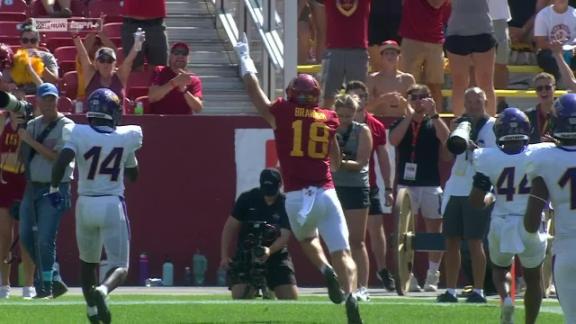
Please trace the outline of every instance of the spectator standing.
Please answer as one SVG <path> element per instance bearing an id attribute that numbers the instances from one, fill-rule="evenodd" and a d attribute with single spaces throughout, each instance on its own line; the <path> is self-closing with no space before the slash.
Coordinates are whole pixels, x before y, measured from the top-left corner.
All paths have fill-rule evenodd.
<path id="1" fill-rule="evenodd" d="M 389 0 L 385 1 L 377 0 L 372 0 L 371 5 L 368 28 L 369 55 L 371 71 L 380 71 L 382 67 L 380 51 L 380 45 L 387 40 L 393 40 L 400 44 L 401 37 L 398 33 L 400 26 L 402 11 L 402 0 Z"/>
<path id="2" fill-rule="evenodd" d="M 407 188 L 410 194 L 413 215 L 421 214 L 425 222 L 426 231 L 430 233 L 442 233 L 442 217 L 440 211 L 442 196 L 442 190 L 440 184 L 439 163 L 441 150 L 449 135 L 449 129 L 438 114 L 436 104 L 431 97 L 431 92 L 427 86 L 416 84 L 410 88 L 407 96 L 408 102 L 402 101 L 405 109 L 405 117 L 400 118 L 391 126 L 390 141 L 396 148 L 398 153 L 396 173 L 398 186 Z M 428 291 L 437 291 L 440 274 L 439 269 L 443 252 L 428 252 L 428 269 L 424 289 Z M 418 290 L 418 285 L 411 282 L 411 290 Z"/>
<path id="3" fill-rule="evenodd" d="M 554 59 L 552 51 L 550 47 L 551 42 L 556 41 L 562 44 L 573 44 L 576 37 L 576 9 L 568 5 L 568 0 L 553 0 L 552 5 L 546 7 L 537 13 L 534 30 L 534 34 L 538 50 L 537 57 L 538 66 L 547 72 L 555 76 L 556 80 L 561 80 L 561 76 L 559 70 L 558 65 Z M 563 53 L 571 68 L 576 67 L 576 60 L 573 59 L 573 54 L 570 50 Z"/>
<path id="4" fill-rule="evenodd" d="M 465 152 L 456 156 L 452 167 L 451 174 L 445 186 L 442 202 L 443 226 L 443 233 L 446 239 L 446 252 L 444 253 L 447 291 L 437 297 L 438 302 L 457 302 L 456 289 L 460 267 L 460 246 L 461 240 L 467 240 L 471 256 L 473 272 L 474 290 L 465 301 L 473 303 L 486 303 L 483 289 L 486 269 L 486 257 L 483 246 L 483 240 L 488 230 L 489 224 L 490 208 L 476 209 L 471 206 L 468 197 L 472 187 L 474 172 L 471 153 L 475 147 L 496 147 L 496 141 L 493 129 L 495 119 L 487 114 L 486 107 L 486 97 L 484 91 L 476 86 L 465 91 L 465 115 L 471 124 L 470 141 Z M 455 126 L 466 119 L 461 118 L 453 122 Z"/>
<path id="5" fill-rule="evenodd" d="M 10 284 L 11 262 L 5 262 L 13 258 L 10 254 L 10 248 L 14 238 L 13 231 L 18 215 L 14 209 L 21 200 L 23 195 L 25 186 L 24 167 L 17 156 L 20 143 L 17 131 L 19 123 L 24 122 L 22 116 L 9 110 L 0 115 L 0 227 L 0 270 L 1 276 L 0 299 L 10 298 Z M 33 285 L 34 269 L 34 264 L 28 252 L 24 249 L 22 243 L 20 245 L 24 270 L 24 284 L 22 296 L 27 299 L 35 296 L 36 293 Z"/>
<path id="6" fill-rule="evenodd" d="M 22 31 L 20 39 L 21 49 L 16 53 L 14 64 L 11 71 L 11 77 L 18 87 L 18 92 L 15 94 L 19 97 L 26 95 L 32 95 L 36 93 L 36 87 L 43 82 L 47 82 L 57 84 L 59 80 L 58 72 L 59 68 L 56 60 L 53 54 L 39 49 L 38 47 L 40 40 L 40 34 L 31 23 L 24 23 L 22 26 Z"/>
<path id="7" fill-rule="evenodd" d="M 539 143 L 543 141 L 548 141 L 549 129 L 552 123 L 550 123 L 552 115 L 554 100 L 554 93 L 556 86 L 556 82 L 554 76 L 546 72 L 542 72 L 533 77 L 533 83 L 536 90 L 537 98 L 538 102 L 535 107 L 529 109 L 525 112 L 530 121 L 531 128 L 530 139 L 530 144 Z M 562 60 L 561 55 L 559 60 Z"/>
<path id="8" fill-rule="evenodd" d="M 336 134 L 342 154 L 342 160 L 340 168 L 332 172 L 337 195 L 343 209 L 349 232 L 349 240 L 353 259 L 357 266 L 357 274 L 358 288 L 355 296 L 362 301 L 368 301 L 370 297 L 367 289 L 369 276 L 369 259 L 365 243 L 366 227 L 368 216 L 368 208 L 370 203 L 369 194 L 369 162 L 372 149 L 372 139 L 370 131 L 367 125 L 353 121 L 359 105 L 356 97 L 345 94 L 336 97 L 336 101 L 334 107 L 340 121 Z"/>
<path id="9" fill-rule="evenodd" d="M 139 54 L 134 60 L 133 69 L 140 69 L 143 64 L 145 59 L 148 64 L 154 66 L 163 66 L 167 64 L 168 43 L 166 29 L 164 22 L 166 15 L 166 0 L 148 0 L 145 4 L 139 0 L 124 0 L 123 10 L 122 43 L 123 50 L 126 57 L 128 56 L 134 43 L 134 34 L 140 27 L 146 34 L 147 40 Z"/>
<path id="10" fill-rule="evenodd" d="M 152 113 L 157 114 L 188 114 L 197 113 L 201 111 L 203 107 L 202 94 L 202 83 L 199 77 L 187 71 L 187 66 L 189 51 L 188 45 L 180 42 L 173 45 L 171 49 L 169 60 L 169 66 L 160 66 L 155 68 L 152 78 L 151 85 L 148 94 Z"/>
<path id="11" fill-rule="evenodd" d="M 97 50 L 92 61 L 79 35 L 74 35 L 74 41 L 80 62 L 81 62 L 83 83 L 85 86 L 84 93 L 91 93 L 97 89 L 102 88 L 106 88 L 111 89 L 123 102 L 125 95 L 125 91 L 132 68 L 133 63 L 136 57 L 138 52 L 142 49 L 143 41 L 139 36 L 129 53 L 117 70 L 115 49 L 107 47 L 102 47 Z"/>
<path id="12" fill-rule="evenodd" d="M 275 169 L 264 169 L 260 175 L 260 186 L 241 194 L 236 201 L 231 214 L 227 219 L 221 235 L 221 258 L 220 267 L 227 270 L 233 299 L 250 299 L 256 296 L 258 287 L 253 287 L 254 280 L 252 276 L 254 264 L 258 261 L 246 256 L 251 254 L 251 246 L 246 247 L 248 235 L 254 232 L 253 222 L 266 222 L 265 229 L 258 229 L 266 233 L 273 232 L 278 234 L 272 238 L 265 234 L 266 240 L 262 261 L 267 285 L 278 299 L 297 299 L 298 293 L 293 263 L 287 248 L 291 234 L 289 222 L 285 207 L 285 195 L 279 191 L 282 182 L 280 172 Z M 230 247 L 232 239 L 238 235 L 234 259 L 231 258 Z"/>
<path id="13" fill-rule="evenodd" d="M 392 40 L 388 40 L 381 44 L 380 51 L 382 69 L 375 73 L 369 75 L 367 81 L 367 86 L 369 90 L 369 95 L 370 101 L 368 104 L 369 110 L 379 116 L 399 116 L 403 113 L 399 108 L 399 97 L 404 96 L 409 88 L 415 83 L 414 77 L 410 74 L 402 72 L 398 68 L 400 57 L 400 47 L 396 41 Z"/>
<path id="14" fill-rule="evenodd" d="M 70 206 L 70 180 L 72 179 L 73 165 L 68 165 L 63 181 L 58 188 L 63 198 L 63 205 L 59 208 L 53 208 L 50 199 L 44 195 L 49 193 L 52 168 L 58 153 L 63 147 L 62 128 L 74 122 L 58 112 L 57 105 L 59 94 L 55 86 L 49 83 L 43 83 L 38 88 L 36 99 L 37 105 L 41 115 L 28 122 L 27 127 L 18 129 L 18 135 L 22 141 L 21 158 L 25 165 L 26 175 L 26 186 L 23 199 L 20 208 L 20 238 L 34 261 L 39 275 L 36 287 L 38 298 L 58 297 L 67 291 L 58 271 L 54 270 L 56 250 L 56 237 L 61 218 Z"/>
<path id="15" fill-rule="evenodd" d="M 512 19 L 508 22 L 510 37 L 512 44 L 522 44 L 531 45 L 533 42 L 534 30 L 534 26 L 536 15 L 541 9 L 548 5 L 551 0 L 508 0 L 510 10 Z"/>
<path id="16" fill-rule="evenodd" d="M 444 32 L 445 26 L 450 15 L 451 7 L 449 0 L 405 0 L 402 12 L 402 18 L 400 28 L 400 34 L 403 38 L 402 43 L 402 54 L 401 67 L 402 71 L 412 74 L 418 83 L 423 83 L 427 85 L 432 93 L 432 97 L 439 107 L 443 107 L 443 99 L 441 91 L 444 83 L 444 56 L 443 45 L 445 38 Z"/>
<path id="17" fill-rule="evenodd" d="M 377 184 L 375 162 L 376 158 L 380 169 L 385 187 L 384 192 L 385 202 L 385 206 L 391 206 L 393 202 L 393 182 L 391 174 L 391 164 L 386 145 L 386 129 L 384 125 L 370 113 L 367 112 L 366 107 L 368 100 L 368 89 L 366 85 L 360 81 L 351 81 L 346 86 L 346 93 L 358 97 L 359 105 L 355 118 L 355 122 L 364 123 L 369 127 L 372 138 L 372 151 L 370 155 L 369 165 L 370 203 L 368 214 L 368 230 L 370 241 L 370 246 L 376 262 L 377 268 L 377 276 L 387 290 L 392 291 L 395 289 L 394 280 L 391 274 L 386 267 L 386 255 L 387 249 L 385 232 L 383 222 L 384 213 L 382 207 L 379 195 L 380 189 Z"/>
<path id="18" fill-rule="evenodd" d="M 494 37 L 497 42 L 494 72 L 494 85 L 496 89 L 507 89 L 508 86 L 509 72 L 507 67 L 510 54 L 510 40 L 508 28 L 508 23 L 511 19 L 511 15 L 507 0 L 488 0 L 489 11 L 494 29 Z M 508 106 L 504 97 L 499 97 L 498 100 L 498 112 Z"/>
<path id="19" fill-rule="evenodd" d="M 474 72 L 475 84 L 485 92 L 487 100 L 486 111 L 491 117 L 496 114 L 496 99 L 494 89 L 494 70 L 496 41 L 493 36 L 493 28 L 489 12 L 487 0 L 453 0 L 451 14 L 447 25 L 445 47 L 447 51 L 453 83 L 451 103 L 452 111 L 456 116 L 460 116 L 464 110 L 464 93 L 470 82 L 470 63 L 475 67 Z"/>
<path id="20" fill-rule="evenodd" d="M 359 80 L 365 82 L 368 74 L 368 21 L 370 10 L 370 0 L 354 0 L 348 1 L 324 0 L 326 19 L 326 51 L 324 55 L 322 65 L 323 107 L 331 107 L 334 102 L 334 97 L 345 81 Z"/>

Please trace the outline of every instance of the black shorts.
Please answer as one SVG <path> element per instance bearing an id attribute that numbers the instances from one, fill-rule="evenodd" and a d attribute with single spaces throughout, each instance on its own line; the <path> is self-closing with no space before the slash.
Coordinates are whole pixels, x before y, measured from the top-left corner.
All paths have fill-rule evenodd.
<path id="1" fill-rule="evenodd" d="M 125 57 L 127 57 L 134 41 L 133 33 L 137 31 L 137 28 L 142 28 L 146 33 L 146 37 L 147 41 L 143 44 L 142 50 L 138 54 L 133 63 L 133 68 L 136 68 L 144 64 L 144 55 L 148 63 L 155 66 L 168 64 L 168 45 L 166 27 L 162 19 L 155 19 L 148 21 L 140 21 L 124 17 L 121 37 L 122 45 Z"/>
<path id="2" fill-rule="evenodd" d="M 480 35 L 465 36 L 453 35 L 446 37 L 444 45 L 445 49 L 452 54 L 464 56 L 474 53 L 484 53 L 497 46 L 497 42 L 492 34 L 478 34 Z"/>
<path id="3" fill-rule="evenodd" d="M 288 253 L 277 253 L 269 257 L 265 265 L 266 279 L 267 286 L 272 290 L 281 285 L 296 285 L 294 266 L 290 256 Z M 233 285 L 250 283 L 251 279 L 250 268 L 244 266 L 240 263 L 233 262 L 231 267 L 227 273 L 227 281 L 230 289 Z M 234 260 L 238 260 L 238 253 Z"/>
<path id="4" fill-rule="evenodd" d="M 484 239 L 489 229 L 490 223 L 490 215 L 493 207 L 478 209 L 470 205 L 468 196 L 450 196 L 444 211 L 443 218 L 443 234 L 447 237 L 460 237 L 463 239 Z"/>
<path id="5" fill-rule="evenodd" d="M 338 187 L 337 185 L 336 189 L 337 195 L 342 207 L 344 210 L 368 208 L 370 205 L 370 201 L 369 197 L 370 189 L 366 187 Z"/>
<path id="6" fill-rule="evenodd" d="M 370 202 L 369 211 L 369 215 L 374 215 L 379 216 L 383 214 L 384 214 L 382 207 L 382 206 L 379 195 L 379 186 L 375 186 L 370 188 L 369 197 Z"/>
<path id="7" fill-rule="evenodd" d="M 394 40 L 400 42 L 401 38 L 398 32 L 399 30 L 401 19 L 401 14 L 396 15 L 384 14 L 386 15 L 378 14 L 371 14 L 369 17 L 368 34 L 369 46 L 379 45 L 388 40 Z"/>

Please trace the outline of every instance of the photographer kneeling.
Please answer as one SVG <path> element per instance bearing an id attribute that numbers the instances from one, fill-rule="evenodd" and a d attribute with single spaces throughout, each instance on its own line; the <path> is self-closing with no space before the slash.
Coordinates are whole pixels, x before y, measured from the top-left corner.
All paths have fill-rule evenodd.
<path id="1" fill-rule="evenodd" d="M 264 169 L 260 175 L 260 187 L 242 193 L 237 200 L 230 216 L 225 223 L 221 238 L 221 261 L 220 266 L 228 271 L 228 283 L 231 289 L 233 299 L 247 299 L 254 298 L 259 289 L 271 289 L 278 299 L 297 299 L 298 294 L 293 264 L 287 249 L 287 244 L 291 233 L 288 219 L 285 208 L 285 196 L 279 190 L 281 183 L 281 175 L 276 169 Z M 234 259 L 230 258 L 230 245 L 232 238 L 238 236 Z"/>

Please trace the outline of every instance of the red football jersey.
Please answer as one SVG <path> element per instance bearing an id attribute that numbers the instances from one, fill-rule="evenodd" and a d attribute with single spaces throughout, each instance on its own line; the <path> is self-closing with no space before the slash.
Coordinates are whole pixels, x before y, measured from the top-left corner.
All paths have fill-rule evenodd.
<path id="1" fill-rule="evenodd" d="M 334 111 L 318 108 L 304 108 L 288 102 L 284 98 L 279 98 L 274 103 L 270 110 L 276 121 L 275 135 L 277 152 L 283 178 L 285 192 L 296 191 L 311 186 L 334 188 L 330 167 L 329 150 L 339 123 L 338 117 Z"/>
<path id="2" fill-rule="evenodd" d="M 374 153 L 377 147 L 386 144 L 387 140 L 386 129 L 384 125 L 370 113 L 366 113 L 365 118 L 365 122 L 369 128 L 371 132 L 373 141 L 372 150 L 369 162 L 369 183 L 372 188 L 377 185 L 375 169 L 375 160 Z"/>

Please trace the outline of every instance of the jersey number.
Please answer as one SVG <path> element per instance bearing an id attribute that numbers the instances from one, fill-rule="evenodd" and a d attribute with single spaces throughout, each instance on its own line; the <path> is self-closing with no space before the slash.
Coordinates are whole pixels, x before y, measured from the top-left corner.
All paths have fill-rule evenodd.
<path id="1" fill-rule="evenodd" d="M 562 188 L 564 188 L 570 181 L 570 188 L 569 186 L 570 194 L 570 209 L 572 210 L 576 209 L 576 168 L 568 168 L 567 170 L 558 181 L 558 185 Z"/>
<path id="2" fill-rule="evenodd" d="M 309 136 L 307 144 L 307 156 L 313 158 L 321 159 L 326 157 L 328 153 L 329 139 L 329 132 L 328 128 L 324 123 L 318 122 L 312 122 L 309 127 Z M 303 120 L 297 120 L 292 123 L 293 135 L 293 142 L 292 149 L 289 156 L 298 157 L 303 157 L 305 153 L 303 147 L 302 139 L 303 135 Z"/>
<path id="3" fill-rule="evenodd" d="M 528 182 L 527 175 L 524 175 L 520 183 L 517 192 L 514 185 L 515 181 L 515 167 L 508 167 L 504 168 L 502 172 L 498 178 L 496 186 L 496 193 L 500 195 L 505 195 L 507 201 L 512 201 L 514 194 L 528 194 L 530 191 L 530 187 L 527 186 Z"/>
<path id="4" fill-rule="evenodd" d="M 88 160 L 92 159 L 89 170 L 87 178 L 90 180 L 94 180 L 96 174 L 109 175 L 111 176 L 111 181 L 117 181 L 121 170 L 120 169 L 121 159 L 124 149 L 121 147 L 117 147 L 113 148 L 111 152 L 105 157 L 103 159 L 101 163 L 100 162 L 102 147 L 98 146 L 94 146 L 84 154 L 84 159 Z"/>

